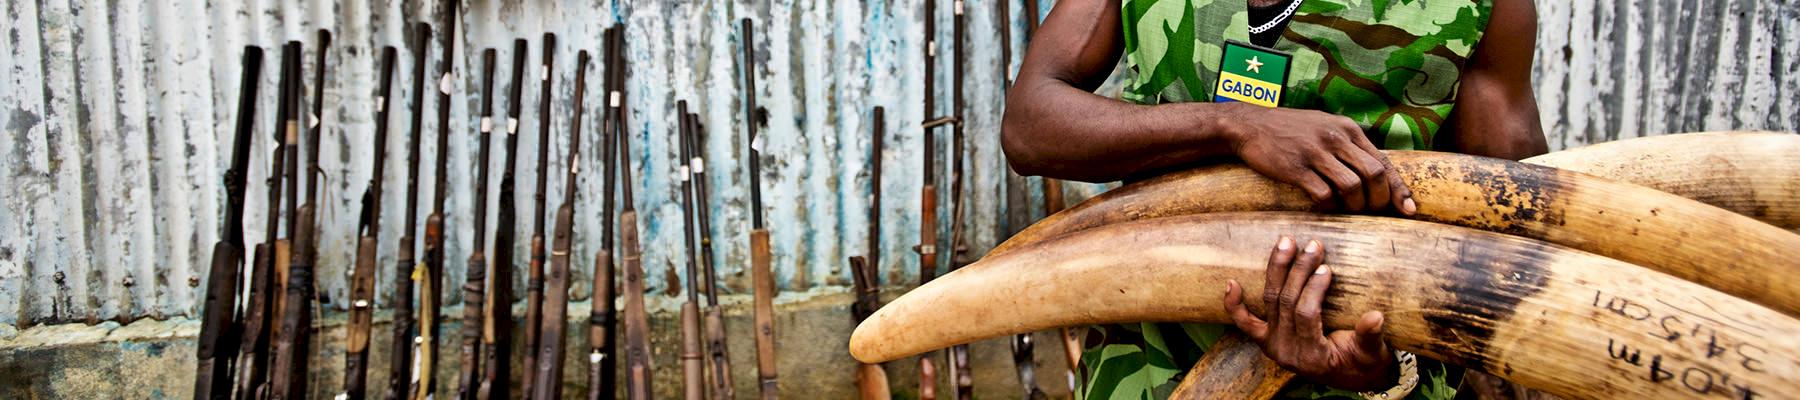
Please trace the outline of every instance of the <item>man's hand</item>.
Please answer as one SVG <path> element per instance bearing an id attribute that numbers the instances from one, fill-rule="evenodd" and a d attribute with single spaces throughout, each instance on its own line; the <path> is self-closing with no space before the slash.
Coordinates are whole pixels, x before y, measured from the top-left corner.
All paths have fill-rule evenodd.
<path id="1" fill-rule="evenodd" d="M 1383 153 L 1370 143 L 1359 126 L 1347 118 L 1313 110 L 1270 108 L 1230 102 L 1232 121 L 1224 123 L 1234 151 L 1253 170 L 1272 179 L 1298 186 L 1323 209 L 1338 209 L 1350 212 L 1376 212 L 1392 209 L 1408 217 L 1417 211 L 1410 191 L 1391 169 Z"/>
<path id="2" fill-rule="evenodd" d="M 1363 314 L 1353 331 L 1341 330 L 1323 335 L 1321 313 L 1322 303 L 1332 278 L 1329 267 L 1322 265 L 1324 250 L 1319 242 L 1311 240 L 1297 258 L 1294 240 L 1283 236 L 1268 261 L 1264 294 L 1265 321 L 1252 314 L 1243 303 L 1243 290 L 1236 280 L 1229 281 L 1223 304 L 1236 326 L 1261 348 L 1265 355 L 1281 366 L 1311 381 L 1346 390 L 1378 391 L 1394 385 L 1399 376 L 1395 357 L 1381 337 L 1383 316 L 1378 310 Z"/>

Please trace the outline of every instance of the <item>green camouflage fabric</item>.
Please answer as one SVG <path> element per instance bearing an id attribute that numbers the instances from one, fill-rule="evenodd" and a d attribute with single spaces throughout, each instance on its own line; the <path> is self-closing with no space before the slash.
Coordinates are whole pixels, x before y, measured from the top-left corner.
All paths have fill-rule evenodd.
<path id="1" fill-rule="evenodd" d="M 1454 105 L 1461 72 L 1487 24 L 1493 0 L 1305 0 L 1273 49 L 1292 54 L 1291 67 L 1281 102 L 1281 107 L 1314 109 L 1348 117 L 1363 127 L 1373 143 L 1386 149 L 1427 149 Z M 1126 0 L 1122 7 L 1127 70 L 1123 99 L 1141 104 L 1210 101 L 1225 39 L 1249 43 L 1248 18 L 1245 0 Z M 1085 399 L 1161 399 L 1169 396 L 1185 372 L 1229 326 L 1208 324 L 1139 323 L 1095 327 L 1089 331 L 1082 360 L 1083 383 L 1079 393 Z M 1408 399 L 1452 399 L 1463 370 L 1420 357 L 1420 383 Z M 1305 399 L 1362 398 L 1356 393 L 1298 381 L 1282 391 L 1281 398 Z"/>
<path id="2" fill-rule="evenodd" d="M 1486 27 L 1492 0 L 1305 0 L 1273 48 L 1294 56 L 1281 107 L 1314 109 L 1348 117 L 1362 126 L 1375 144 L 1388 149 L 1429 149 L 1434 135 L 1453 108 L 1462 69 Z M 1249 43 L 1247 6 L 1243 0 L 1126 0 L 1122 6 L 1127 73 L 1122 98 L 1141 104 L 1210 101 L 1225 39 Z"/>

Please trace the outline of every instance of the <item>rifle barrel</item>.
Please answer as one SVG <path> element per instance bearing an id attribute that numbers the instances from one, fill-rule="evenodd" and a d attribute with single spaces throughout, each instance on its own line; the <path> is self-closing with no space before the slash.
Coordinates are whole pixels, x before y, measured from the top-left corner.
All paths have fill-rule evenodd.
<path id="1" fill-rule="evenodd" d="M 477 399 L 484 348 L 484 332 L 487 328 L 484 298 L 488 263 L 486 257 L 486 223 L 488 195 L 488 180 L 491 151 L 491 133 L 493 122 L 493 80 L 496 54 L 493 48 L 483 50 L 483 80 L 481 117 L 478 128 L 478 153 L 474 207 L 473 246 L 466 265 L 465 282 L 462 289 L 464 295 L 463 342 L 459 375 L 458 397 L 467 400 Z"/>
<path id="2" fill-rule="evenodd" d="M 373 143 L 374 156 L 370 182 L 363 198 L 363 211 L 359 229 L 362 233 L 355 268 L 352 272 L 351 305 L 346 350 L 345 398 L 356 400 L 365 398 L 367 385 L 366 374 L 374 300 L 373 295 L 375 281 L 374 272 L 379 244 L 379 227 L 382 190 L 382 175 L 385 169 L 385 145 L 388 133 L 388 117 L 387 100 L 390 96 L 397 50 L 393 46 L 383 47 L 380 58 L 380 80 L 376 104 L 376 128 Z"/>
<path id="3" fill-rule="evenodd" d="M 439 64 L 437 124 L 438 136 L 436 151 L 436 177 L 434 187 L 433 213 L 427 218 L 425 240 L 426 257 L 421 296 L 422 309 L 426 311 L 422 318 L 421 334 L 424 350 L 420 352 L 419 370 L 415 373 L 421 378 L 412 391 L 414 400 L 428 400 L 435 397 L 437 385 L 434 374 L 436 361 L 440 354 L 438 338 L 441 334 L 441 312 L 439 303 L 444 295 L 442 284 L 446 259 L 444 231 L 445 227 L 445 209 L 448 187 L 449 131 L 454 81 L 455 50 L 457 19 L 460 9 L 459 0 L 450 0 L 445 6 L 443 24 L 445 31 L 441 45 L 443 56 Z"/>
<path id="4" fill-rule="evenodd" d="M 267 377 L 266 371 L 270 360 L 270 344 L 272 340 L 272 324 L 275 314 L 275 252 L 281 212 L 283 177 L 282 170 L 286 164 L 286 133 L 290 126 L 288 118 L 292 99 L 290 83 L 295 80 L 300 56 L 298 44 L 291 42 L 284 45 L 278 85 L 276 128 L 272 132 L 272 141 L 278 145 L 271 155 L 273 159 L 270 165 L 268 184 L 268 205 L 265 241 L 258 245 L 252 261 L 252 272 L 249 294 L 250 298 L 246 313 L 244 337 L 250 341 L 240 349 L 237 392 L 243 397 L 256 396 L 263 392 Z"/>
<path id="5" fill-rule="evenodd" d="M 602 228 L 600 248 L 596 251 L 592 286 L 594 291 L 590 316 L 588 382 L 589 388 L 587 400 L 612 400 L 615 396 L 615 381 L 616 359 L 613 355 L 614 335 L 616 331 L 614 278 L 615 274 L 614 253 L 616 249 L 616 211 L 618 163 L 617 138 L 621 132 L 613 123 L 613 107 L 603 107 L 601 128 L 602 132 L 601 152 L 604 173 L 603 184 Z M 610 92 L 617 84 L 610 73 L 603 78 L 603 92 Z M 609 73 L 614 68 L 614 62 L 609 51 L 603 63 Z M 605 30 L 604 37 L 610 39 L 615 29 L 611 26 Z"/>
<path id="6" fill-rule="evenodd" d="M 246 45 L 242 60 L 242 73 L 233 154 L 230 168 L 224 173 L 227 197 L 223 233 L 214 248 L 212 265 L 208 275 L 208 284 L 202 312 L 202 323 L 197 352 L 195 399 L 228 399 L 231 395 L 233 363 L 241 340 L 235 308 L 243 253 L 243 211 L 249 159 L 251 148 L 258 83 L 262 62 L 262 48 Z"/>
<path id="7" fill-rule="evenodd" d="M 627 395 L 630 400 L 649 400 L 653 391 L 651 375 L 654 368 L 650 346 L 648 319 L 643 296 L 645 288 L 637 219 L 632 190 L 634 183 L 631 177 L 630 131 L 625 110 L 625 80 L 628 64 L 624 58 L 624 35 L 627 27 L 619 26 L 613 33 L 608 50 L 616 64 L 611 72 L 616 85 L 608 98 L 609 106 L 615 109 L 613 125 L 619 128 L 620 173 L 622 210 L 619 219 L 620 232 L 621 266 L 625 271 L 624 292 L 624 335 L 626 340 L 627 366 Z"/>
<path id="8" fill-rule="evenodd" d="M 580 170 L 579 157 L 580 131 L 585 90 L 586 72 L 590 57 L 586 50 L 577 53 L 569 144 L 567 155 L 569 166 L 565 171 L 566 175 L 563 201 L 556 215 L 550 266 L 545 283 L 543 315 L 539 328 L 539 341 L 533 398 L 541 400 L 561 399 L 561 356 L 564 348 L 563 335 L 567 312 L 567 290 L 569 277 L 571 248 L 573 236 L 572 228 L 577 176 Z"/>
<path id="9" fill-rule="evenodd" d="M 546 249 L 545 224 L 547 203 L 545 192 L 547 188 L 549 137 L 551 117 L 552 85 L 551 75 L 555 45 L 555 34 L 544 33 L 542 58 L 540 69 L 539 126 L 537 167 L 536 172 L 536 188 L 533 193 L 534 211 L 530 243 L 526 290 L 526 311 L 523 336 L 523 370 L 518 390 L 528 398 L 534 395 L 538 368 L 539 332 L 543 311 L 544 268 L 547 258 Z"/>
<path id="10" fill-rule="evenodd" d="M 414 46 L 413 83 L 410 119 L 410 143 L 408 153 L 408 170 L 407 174 L 404 224 L 401 233 L 393 279 L 395 294 L 392 301 L 394 310 L 389 380 L 385 400 L 397 400 L 407 396 L 412 373 L 413 354 L 416 350 L 414 328 L 414 298 L 412 273 L 415 268 L 415 237 L 413 232 L 417 229 L 419 190 L 420 150 L 422 138 L 423 97 L 428 46 L 431 35 L 430 26 L 420 22 L 417 27 L 417 41 Z"/>

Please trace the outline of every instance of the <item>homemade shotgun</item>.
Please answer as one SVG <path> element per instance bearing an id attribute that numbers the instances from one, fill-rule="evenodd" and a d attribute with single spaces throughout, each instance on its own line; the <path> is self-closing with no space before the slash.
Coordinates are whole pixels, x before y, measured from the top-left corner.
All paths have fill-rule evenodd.
<path id="1" fill-rule="evenodd" d="M 541 400 L 561 399 L 561 356 L 563 352 L 565 323 L 567 314 L 570 258 L 573 235 L 572 228 L 577 178 L 580 169 L 579 160 L 579 144 L 581 121 L 585 91 L 585 76 L 590 56 L 585 50 L 577 54 L 570 132 L 567 156 L 568 164 L 562 202 L 557 212 L 550 264 L 545 283 L 543 316 L 539 328 L 539 347 L 537 357 L 533 398 Z"/>
<path id="2" fill-rule="evenodd" d="M 556 35 L 545 32 L 543 42 L 543 59 L 540 69 L 539 123 L 537 173 L 536 188 L 533 195 L 534 210 L 526 288 L 526 313 L 523 329 L 524 345 L 522 376 L 519 382 L 520 391 L 527 398 L 534 396 L 538 366 L 539 332 L 542 316 L 544 269 L 546 260 L 545 225 L 547 207 L 546 198 L 548 167 L 552 93 L 551 76 Z"/>
<path id="3" fill-rule="evenodd" d="M 743 115 L 749 156 L 744 159 L 748 165 L 752 226 L 750 242 L 756 352 L 758 361 L 759 388 L 762 400 L 772 400 L 779 398 L 778 374 L 774 329 L 773 300 L 777 294 L 770 262 L 769 236 L 762 217 L 760 178 L 760 152 L 757 131 L 760 121 L 756 99 L 756 84 L 754 38 L 753 23 L 748 17 L 740 20 L 741 38 L 740 46 L 742 55 L 741 68 L 744 91 L 741 96 L 744 106 Z"/>
<path id="4" fill-rule="evenodd" d="M 388 134 L 388 99 L 391 93 L 395 59 L 397 50 L 390 45 L 382 49 L 380 60 L 380 80 L 376 99 L 374 151 L 370 182 L 362 198 L 362 210 L 359 228 L 361 236 L 352 277 L 351 300 L 346 349 L 345 398 L 355 400 L 365 399 L 367 383 L 366 374 L 374 300 L 375 270 L 378 256 L 380 211 L 382 192 L 382 175 L 385 170 L 385 146 Z"/>
<path id="5" fill-rule="evenodd" d="M 614 377 L 616 361 L 613 352 L 615 325 L 614 254 L 616 235 L 615 215 L 618 163 L 616 138 L 619 133 L 617 127 L 612 125 L 613 107 L 603 107 L 601 129 L 601 150 L 604 175 L 601 244 L 595 255 L 589 325 L 588 384 L 590 388 L 586 398 L 591 400 L 615 398 L 616 386 Z M 611 90 L 615 84 L 610 74 L 603 78 L 603 93 Z M 613 67 L 611 54 L 607 53 L 604 67 L 610 72 Z M 604 37 L 610 39 L 615 28 L 605 29 Z"/>
<path id="6" fill-rule="evenodd" d="M 700 121 L 699 113 L 686 117 L 691 121 L 688 144 L 690 157 L 689 162 L 693 175 L 700 247 L 699 260 L 705 280 L 706 307 L 703 311 L 703 320 L 706 337 L 707 362 L 710 367 L 712 398 L 723 400 L 735 399 L 735 394 L 730 377 L 730 364 L 725 321 L 717 292 L 718 280 L 712 253 L 709 205 L 707 201 L 707 183 L 703 175 L 705 167 L 703 140 L 706 136 L 705 127 Z"/>
<path id="7" fill-rule="evenodd" d="M 881 159 L 885 121 L 885 110 L 881 107 L 876 107 L 873 112 L 871 147 L 871 203 L 869 208 L 868 255 L 864 257 L 850 257 L 850 263 L 856 300 L 852 306 L 853 319 L 859 324 L 879 307 L 880 273 L 879 255 L 882 251 L 879 238 L 880 224 L 880 213 Z M 857 381 L 861 398 L 865 400 L 879 400 L 891 398 L 886 372 L 880 364 L 859 363 Z"/>
<path id="8" fill-rule="evenodd" d="M 319 147 L 323 125 L 321 120 L 328 54 L 332 37 L 329 31 L 320 29 L 315 76 L 311 127 L 307 141 L 308 155 L 304 171 L 307 179 L 305 202 L 297 211 L 290 222 L 293 228 L 291 258 L 285 295 L 272 379 L 272 399 L 306 399 L 310 372 L 309 364 L 314 292 L 312 274 L 317 252 L 315 235 L 317 230 L 316 203 L 318 199 L 318 176 L 322 173 L 318 167 Z"/>
<path id="9" fill-rule="evenodd" d="M 223 177 L 227 197 L 221 237 L 214 247 L 205 300 L 202 311 L 202 323 L 198 341 L 196 376 L 194 387 L 196 399 L 231 399 L 233 362 L 241 342 L 239 322 L 235 312 L 239 287 L 239 272 L 243 262 L 243 215 L 256 105 L 257 90 L 262 64 L 262 48 L 246 45 L 242 60 L 242 75 L 232 160 Z"/>
<path id="10" fill-rule="evenodd" d="M 272 155 L 268 181 L 269 191 L 265 241 L 257 246 L 253 261 L 248 305 L 244 321 L 244 337 L 249 341 L 243 347 L 239 356 L 238 386 L 237 390 L 239 398 L 260 398 L 265 396 L 268 366 L 271 356 L 272 329 L 275 313 L 276 259 L 281 240 L 277 239 L 281 212 L 283 185 L 283 170 L 287 164 L 288 136 L 297 136 L 298 123 L 294 119 L 294 93 L 297 89 L 301 50 L 298 42 L 289 42 L 282 47 L 283 56 L 278 85 L 276 127 L 273 131 L 272 141 L 278 145 Z"/>
<path id="11" fill-rule="evenodd" d="M 384 400 L 398 400 L 406 397 L 413 373 L 413 352 L 418 350 L 417 338 L 414 332 L 414 273 L 417 268 L 415 250 L 419 194 L 420 151 L 422 138 L 423 100 L 427 54 L 431 33 L 429 24 L 419 23 L 413 70 L 413 83 L 410 122 L 411 143 L 409 148 L 404 223 L 402 227 L 395 268 L 393 305 L 394 309 L 392 353 L 390 361 L 389 389 Z"/>
<path id="12" fill-rule="evenodd" d="M 921 200 L 921 220 L 920 243 L 913 248 L 919 254 L 920 286 L 934 279 L 938 268 L 937 253 L 938 236 L 937 193 L 935 167 L 936 135 L 933 128 L 954 121 L 953 117 L 927 118 L 922 127 L 924 136 L 923 149 Z M 935 97 L 935 79 L 937 59 L 936 0 L 925 0 L 925 34 L 924 111 L 928 116 L 937 112 Z M 937 379 L 932 352 L 919 354 L 919 395 L 921 400 L 935 400 Z"/>
<path id="13" fill-rule="evenodd" d="M 964 168 L 965 126 L 962 113 L 966 109 L 963 68 L 966 58 L 965 38 L 967 26 L 963 0 L 954 0 L 954 19 L 953 38 L 955 50 L 952 63 L 953 105 L 951 113 L 957 122 L 952 125 L 951 182 L 952 223 L 951 230 L 951 264 L 949 270 L 954 271 L 972 262 L 967 241 L 967 226 L 964 188 L 965 184 Z M 970 366 L 968 344 L 951 346 L 950 357 L 951 366 L 950 377 L 957 390 L 952 398 L 958 400 L 968 400 L 973 398 L 973 383 Z"/>
<path id="14" fill-rule="evenodd" d="M 690 175 L 692 170 L 686 163 L 690 156 L 689 140 L 693 127 L 687 111 L 687 101 L 677 101 L 677 123 L 678 173 L 681 184 L 684 240 L 687 257 L 686 277 L 687 283 L 686 299 L 680 308 L 681 332 L 681 350 L 680 357 L 683 367 L 684 396 L 688 400 L 699 400 L 704 398 L 705 384 L 701 339 L 701 331 L 697 292 L 699 292 L 698 265 L 699 247 L 696 243 L 694 193 Z"/>
<path id="15" fill-rule="evenodd" d="M 515 180 L 517 144 L 517 133 L 522 105 L 523 83 L 527 49 L 526 39 L 515 39 L 512 78 L 507 112 L 505 146 L 497 204 L 496 229 L 491 252 L 493 257 L 488 274 L 489 291 L 485 304 L 484 338 L 487 358 L 484 362 L 485 369 L 478 395 L 479 399 L 511 399 L 511 365 L 513 320 L 511 312 L 514 262 L 514 244 L 516 236 L 516 197 Z"/>
<path id="16" fill-rule="evenodd" d="M 449 125 L 451 117 L 454 57 L 454 44 L 456 40 L 456 15 L 459 11 L 459 0 L 450 0 L 445 11 L 445 38 L 442 43 L 443 57 L 439 65 L 437 124 L 438 136 L 436 151 L 436 178 L 434 188 L 433 213 L 427 217 L 424 242 L 426 257 L 421 278 L 421 338 L 422 345 L 416 374 L 418 378 L 412 391 L 414 400 L 430 400 L 435 394 L 437 386 L 434 376 L 435 364 L 440 354 L 437 338 L 441 335 L 440 328 L 443 272 L 446 259 L 444 244 L 445 204 L 447 199 L 448 181 Z"/>
<path id="17" fill-rule="evenodd" d="M 610 72 L 616 85 L 608 98 L 609 106 L 614 109 L 614 125 L 618 131 L 622 210 L 619 218 L 621 266 L 625 270 L 623 323 L 627 358 L 627 393 L 630 400 L 647 400 L 651 398 L 653 364 L 651 357 L 648 318 L 645 308 L 643 272 L 636 211 L 632 195 L 630 136 L 624 104 L 626 69 L 628 64 L 624 58 L 624 26 L 614 29 L 608 49 L 615 64 Z"/>
<path id="18" fill-rule="evenodd" d="M 481 116 L 478 128 L 478 156 L 475 175 L 474 222 L 473 231 L 474 239 L 470 255 L 466 262 L 465 283 L 462 288 L 464 303 L 464 315 L 461 323 L 463 339 L 458 387 L 458 398 L 468 400 L 478 399 L 478 386 L 481 379 L 481 368 L 485 322 L 484 313 L 484 288 L 488 263 L 486 259 L 486 222 L 488 195 L 488 178 L 491 153 L 490 143 L 493 120 L 493 81 L 496 53 L 493 48 L 483 50 L 483 80 Z"/>

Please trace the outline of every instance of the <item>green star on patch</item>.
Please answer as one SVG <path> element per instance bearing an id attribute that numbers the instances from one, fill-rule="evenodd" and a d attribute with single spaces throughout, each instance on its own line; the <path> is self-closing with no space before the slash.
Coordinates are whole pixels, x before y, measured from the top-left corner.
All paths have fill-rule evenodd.
<path id="1" fill-rule="evenodd" d="M 1290 56 L 1285 53 L 1271 49 L 1241 42 L 1228 40 L 1225 44 L 1219 67 L 1219 75 L 1215 89 L 1214 102 L 1243 102 L 1268 107 L 1278 107 L 1289 70 Z"/>

